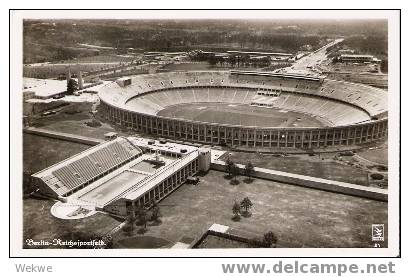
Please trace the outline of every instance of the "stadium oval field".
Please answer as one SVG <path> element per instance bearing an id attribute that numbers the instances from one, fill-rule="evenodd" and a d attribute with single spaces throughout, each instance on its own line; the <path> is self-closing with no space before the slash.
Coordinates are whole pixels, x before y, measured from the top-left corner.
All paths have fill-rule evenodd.
<path id="1" fill-rule="evenodd" d="M 355 148 L 360 145 L 385 139 L 387 135 L 388 124 L 387 111 L 387 92 L 370 86 L 303 75 L 240 71 L 187 71 L 141 75 L 122 78 L 105 86 L 99 91 L 100 103 L 100 111 L 105 118 L 113 123 L 141 133 L 204 144 L 223 145 L 240 148 L 268 149 L 279 149 L 283 151 L 294 149 L 316 150 L 340 147 L 344 149 Z"/>

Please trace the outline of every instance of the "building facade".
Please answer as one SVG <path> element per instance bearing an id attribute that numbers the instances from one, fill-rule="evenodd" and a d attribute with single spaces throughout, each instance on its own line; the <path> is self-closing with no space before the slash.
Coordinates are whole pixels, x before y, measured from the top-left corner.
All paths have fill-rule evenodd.
<path id="1" fill-rule="evenodd" d="M 303 149 L 322 148 L 336 146 L 352 146 L 381 140 L 387 138 L 388 128 L 388 122 L 387 118 L 370 122 L 348 126 L 313 128 L 265 128 L 238 126 L 230 126 L 213 123 L 195 122 L 179 119 L 167 118 L 139 113 L 132 111 L 124 110 L 101 101 L 99 109 L 106 119 L 115 124 L 137 132 L 180 140 L 190 141 L 199 143 L 225 145 L 230 146 L 240 146 L 254 148 L 280 148 Z"/>
<path id="2" fill-rule="evenodd" d="M 233 72 L 184 72 L 146 75 L 133 78 L 129 86 L 123 88 L 114 82 L 99 92 L 100 100 L 99 112 L 107 120 L 115 124 L 140 133 L 204 144 L 223 145 L 234 147 L 258 148 L 295 149 L 318 149 L 341 146 L 355 148 L 359 145 L 386 139 L 388 131 L 387 104 L 387 93 L 379 89 L 352 83 L 329 80 L 311 76 L 299 76 L 252 72 Z M 199 101 L 212 102 L 214 98 L 195 94 L 195 88 L 208 89 L 235 89 L 235 96 L 221 98 L 229 104 L 234 103 L 237 95 L 243 95 L 237 103 L 247 104 L 262 103 L 268 104 L 280 96 L 286 102 L 289 96 L 307 99 L 306 104 L 317 103 L 314 109 L 319 110 L 326 102 L 330 108 L 326 108 L 326 112 L 338 111 L 333 116 L 336 120 L 333 126 L 317 127 L 255 127 L 195 121 L 183 119 L 158 116 L 157 111 L 169 105 L 182 103 Z M 128 106 L 130 100 L 138 106 Z M 321 114 L 312 112 L 312 116 L 321 116 Z M 134 100 L 143 99 L 139 104 Z M 310 113 L 305 108 L 302 113 Z M 292 111 L 292 104 L 288 107 Z M 339 120 L 345 118 L 349 120 Z"/>

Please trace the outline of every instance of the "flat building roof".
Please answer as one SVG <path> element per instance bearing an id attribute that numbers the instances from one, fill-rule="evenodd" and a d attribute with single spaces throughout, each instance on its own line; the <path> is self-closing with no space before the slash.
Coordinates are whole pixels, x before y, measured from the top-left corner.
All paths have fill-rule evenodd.
<path id="1" fill-rule="evenodd" d="M 41 79 L 31 78 L 23 78 L 23 92 L 29 91 L 34 92 L 36 96 L 43 98 L 51 97 L 58 94 L 66 92 L 67 88 L 67 84 L 66 80 Z"/>

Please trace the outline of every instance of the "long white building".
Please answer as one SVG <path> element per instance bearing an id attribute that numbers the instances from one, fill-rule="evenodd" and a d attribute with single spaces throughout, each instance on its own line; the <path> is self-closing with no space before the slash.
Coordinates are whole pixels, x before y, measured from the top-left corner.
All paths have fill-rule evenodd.
<path id="1" fill-rule="evenodd" d="M 101 210 L 118 215 L 124 216 L 142 206 L 150 206 L 154 201 L 158 202 L 169 194 L 186 181 L 188 177 L 192 176 L 201 171 L 207 171 L 210 167 L 211 156 L 210 149 L 172 143 L 163 140 L 159 141 L 133 137 L 120 137 L 110 141 L 102 143 L 32 175 L 35 182 L 43 194 L 56 198 L 63 202 L 74 203 L 78 205 L 82 205 L 88 209 Z"/>

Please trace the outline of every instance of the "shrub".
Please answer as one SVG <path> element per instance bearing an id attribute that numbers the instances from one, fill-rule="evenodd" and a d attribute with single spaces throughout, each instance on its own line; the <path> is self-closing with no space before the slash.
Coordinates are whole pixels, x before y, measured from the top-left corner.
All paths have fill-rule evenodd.
<path id="1" fill-rule="evenodd" d="M 369 176 L 374 180 L 380 180 L 384 179 L 384 176 L 381 174 L 377 173 L 373 173 Z"/>

